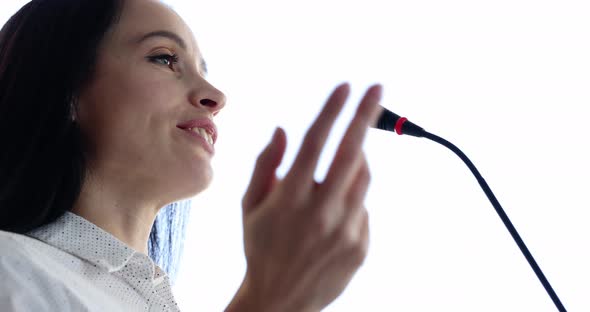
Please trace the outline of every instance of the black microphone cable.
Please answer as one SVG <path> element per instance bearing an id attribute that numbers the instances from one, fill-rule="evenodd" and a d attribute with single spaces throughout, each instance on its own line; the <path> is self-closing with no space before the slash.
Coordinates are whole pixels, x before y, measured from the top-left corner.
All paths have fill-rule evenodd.
<path id="1" fill-rule="evenodd" d="M 482 189 L 488 198 L 506 227 L 545 289 L 557 308 L 561 312 L 566 312 L 565 308 L 525 244 L 485 180 L 471 161 L 460 149 L 450 142 L 438 136 L 428 132 L 422 128 L 402 117 L 384 108 L 377 122 L 371 127 L 383 130 L 395 132 L 399 135 L 405 134 L 417 137 L 423 137 L 440 144 L 446 147 L 455 153 L 469 168 L 477 180 Z"/>

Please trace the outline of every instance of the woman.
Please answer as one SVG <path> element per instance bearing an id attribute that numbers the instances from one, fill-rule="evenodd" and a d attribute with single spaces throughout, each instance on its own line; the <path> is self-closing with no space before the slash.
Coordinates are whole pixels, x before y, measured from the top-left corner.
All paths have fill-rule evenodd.
<path id="1" fill-rule="evenodd" d="M 212 177 L 211 162 L 217 137 L 213 119 L 226 105 L 225 95 L 207 82 L 205 62 L 190 29 L 173 10 L 156 0 L 32 0 L 5 24 L 0 35 L 0 136 L 5 147 L 0 154 L 0 311 L 178 311 L 170 286 L 173 259 L 160 259 L 157 252 L 174 259 L 172 250 L 182 245 L 171 238 L 187 214 L 174 206 L 206 189 Z M 325 181 L 316 184 L 313 173 L 326 138 L 347 97 L 350 88 L 344 83 L 333 92 L 314 124 L 310 128 L 292 168 L 282 180 L 274 175 L 286 148 L 286 134 L 278 128 L 269 144 L 259 155 L 250 185 L 242 200 L 245 252 L 248 267 L 242 284 L 226 311 L 320 311 L 341 293 L 365 258 L 368 246 L 368 215 L 363 203 L 369 180 L 369 171 L 361 146 L 367 126 L 379 115 L 380 85 L 368 89 L 340 146 Z M 156 246 L 159 229 L 169 235 L 168 250 Z M 160 229 L 160 218 L 171 225 Z"/>

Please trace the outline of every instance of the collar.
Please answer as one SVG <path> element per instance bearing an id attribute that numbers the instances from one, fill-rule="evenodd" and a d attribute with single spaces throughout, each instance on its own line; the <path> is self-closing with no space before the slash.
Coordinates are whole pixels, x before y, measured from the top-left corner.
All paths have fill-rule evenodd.
<path id="1" fill-rule="evenodd" d="M 114 275 L 118 276 L 127 281 L 132 288 L 141 293 L 144 298 L 152 298 L 160 296 L 172 298 L 169 279 L 166 273 L 148 256 L 135 250 L 121 241 L 111 234 L 84 218 L 67 210 L 63 215 L 53 222 L 45 225 L 27 233 L 26 235 L 35 238 L 75 256 L 107 270 Z M 151 281 L 146 283 L 143 281 Z"/>
<path id="2" fill-rule="evenodd" d="M 28 232 L 26 235 L 33 237 L 73 255 L 88 261 L 93 264 L 105 268 L 110 272 L 120 271 L 134 256 L 144 259 L 137 259 L 142 261 L 151 263 L 153 272 L 153 261 L 146 255 L 135 250 L 101 228 L 84 218 L 70 211 L 66 211 L 66 213 L 53 222 Z"/>

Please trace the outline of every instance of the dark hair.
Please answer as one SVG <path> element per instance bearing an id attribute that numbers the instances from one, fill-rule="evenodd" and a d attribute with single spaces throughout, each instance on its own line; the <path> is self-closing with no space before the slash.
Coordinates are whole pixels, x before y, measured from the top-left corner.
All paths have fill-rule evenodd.
<path id="1" fill-rule="evenodd" d="M 0 142 L 2 146 L 0 154 L 0 229 L 22 234 L 54 221 L 72 208 L 80 193 L 87 168 L 84 142 L 79 125 L 70 118 L 76 105 L 77 94 L 93 77 L 98 49 L 103 38 L 112 26 L 119 20 L 124 0 L 33 0 L 20 9 L 0 30 Z M 163 208 L 158 215 L 151 231 L 148 246 L 150 257 L 168 273 L 173 281 L 179 262 L 188 214 L 190 207 L 179 207 L 176 203 Z"/>

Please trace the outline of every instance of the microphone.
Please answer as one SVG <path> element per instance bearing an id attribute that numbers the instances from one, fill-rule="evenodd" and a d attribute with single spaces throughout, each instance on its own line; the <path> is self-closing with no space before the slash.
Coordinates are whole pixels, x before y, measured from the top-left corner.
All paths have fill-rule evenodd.
<path id="1" fill-rule="evenodd" d="M 383 130 L 395 132 L 399 135 L 404 134 L 419 137 L 423 137 L 425 133 L 424 129 L 409 121 L 406 117 L 401 117 L 385 108 L 382 107 L 383 110 L 378 120 L 372 127 Z"/>
<path id="2" fill-rule="evenodd" d="M 376 122 L 370 127 L 383 130 L 397 133 L 399 135 L 408 135 L 418 137 L 423 137 L 447 147 L 463 160 L 464 163 L 468 166 L 504 224 L 543 286 L 557 308 L 561 312 L 567 312 L 564 306 L 543 273 L 502 207 L 485 180 L 471 161 L 460 149 L 450 142 L 440 137 L 426 131 L 422 128 L 402 117 L 382 107 L 382 113 Z"/>

